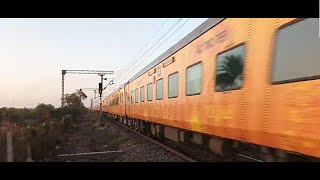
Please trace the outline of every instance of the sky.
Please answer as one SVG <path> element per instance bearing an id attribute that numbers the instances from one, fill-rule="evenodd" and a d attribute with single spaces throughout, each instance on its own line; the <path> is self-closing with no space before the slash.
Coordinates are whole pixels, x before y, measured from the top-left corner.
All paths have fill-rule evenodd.
<path id="1" fill-rule="evenodd" d="M 122 19 L 118 18 L 112 19 L 105 18 L 95 19 L 69 19 L 65 18 L 57 19 L 0 19 L 0 107 L 34 108 L 40 103 L 51 104 L 57 108 L 61 105 L 61 69 L 76 70 L 80 69 L 99 70 L 109 70 L 114 71 L 114 75 L 105 77 L 113 77 L 115 84 L 107 88 L 104 94 L 108 94 L 113 88 L 117 88 L 123 81 L 128 79 L 188 34 L 206 20 L 206 18 L 186 18 L 182 19 L 174 18 L 158 18 Z M 100 78 L 98 75 L 83 75 L 65 74 L 65 93 L 71 93 L 80 88 L 97 88 Z M 88 97 L 84 102 L 85 106 L 90 107 L 91 98 L 95 97 L 93 91 L 85 91 Z M 170 27 L 174 28 L 169 32 Z M 105 81 L 104 84 L 109 83 Z"/>

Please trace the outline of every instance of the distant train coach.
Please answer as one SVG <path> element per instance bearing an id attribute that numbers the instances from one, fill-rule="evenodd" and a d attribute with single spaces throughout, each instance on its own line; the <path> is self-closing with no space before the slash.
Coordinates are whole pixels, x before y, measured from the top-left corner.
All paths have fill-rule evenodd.
<path id="1" fill-rule="evenodd" d="M 238 151 L 243 150 L 266 161 L 286 161 L 302 159 L 311 160 L 318 160 L 320 156 L 320 56 L 319 19 L 277 18 L 219 19 L 213 18 L 206 21 L 184 38 L 152 62 L 106 98 L 102 103 L 103 112 L 116 118 L 121 122 L 149 136 L 167 138 L 180 143 L 191 141 L 206 146 L 215 153 L 224 156 L 229 156 Z"/>

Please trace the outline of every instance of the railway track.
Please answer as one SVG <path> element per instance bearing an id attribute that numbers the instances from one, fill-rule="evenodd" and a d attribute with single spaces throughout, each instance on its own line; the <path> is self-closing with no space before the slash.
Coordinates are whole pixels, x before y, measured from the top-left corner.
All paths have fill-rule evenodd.
<path id="1" fill-rule="evenodd" d="M 144 135 L 120 123 L 115 121 L 111 121 L 111 122 L 116 124 L 124 128 L 129 131 L 134 133 L 139 136 L 147 140 L 148 141 L 153 143 L 161 147 L 174 154 L 175 154 L 175 155 L 180 157 L 188 162 L 197 162 L 197 161 L 189 157 L 184 154 L 182 154 L 182 153 L 175 150 L 170 147 L 165 145 L 165 144 L 159 142 Z"/>
<path id="2" fill-rule="evenodd" d="M 170 147 L 167 145 L 158 141 L 138 132 L 133 129 L 118 122 L 113 120 L 110 120 L 110 122 L 111 122 L 141 137 L 146 140 L 163 148 L 181 158 L 188 162 L 199 162 L 199 160 L 194 160 L 196 159 L 189 156 L 185 154 L 187 154 L 188 153 L 183 153 Z M 251 162 L 265 162 L 261 160 L 241 153 L 237 153 L 234 161 L 236 162 L 240 161 Z M 215 161 L 221 161 L 221 159 L 220 158 Z"/>
<path id="3" fill-rule="evenodd" d="M 240 153 L 237 153 L 238 158 L 241 159 L 239 158 L 246 160 L 248 162 L 265 162 L 259 159 L 248 156 Z"/>

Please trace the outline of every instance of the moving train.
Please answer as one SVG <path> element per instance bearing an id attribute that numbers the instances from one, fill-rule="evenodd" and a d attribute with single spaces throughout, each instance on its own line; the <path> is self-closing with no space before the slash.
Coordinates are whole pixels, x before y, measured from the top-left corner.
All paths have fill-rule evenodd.
<path id="1" fill-rule="evenodd" d="M 137 130 L 152 137 L 158 137 L 167 138 L 180 143 L 191 141 L 206 147 L 216 154 L 223 156 L 229 156 L 242 149 L 249 154 L 265 161 L 282 161 L 319 160 L 320 156 L 320 55 L 319 18 L 234 18 L 210 18 L 165 52 L 102 101 L 102 109 L 104 113 Z"/>

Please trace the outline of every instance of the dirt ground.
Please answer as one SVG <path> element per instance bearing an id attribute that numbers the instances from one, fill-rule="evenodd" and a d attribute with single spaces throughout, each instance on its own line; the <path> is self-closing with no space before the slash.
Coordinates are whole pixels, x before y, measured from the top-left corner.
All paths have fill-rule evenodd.
<path id="1" fill-rule="evenodd" d="M 89 113 L 78 122 L 74 122 L 73 127 L 67 131 L 64 135 L 64 142 L 56 146 L 56 150 L 50 153 L 49 153 L 48 157 L 42 160 L 46 162 L 55 161 L 63 161 L 67 162 L 72 161 L 108 161 L 112 161 L 122 152 L 112 152 L 114 151 L 118 151 L 119 145 L 129 139 L 125 139 L 108 132 L 105 124 L 97 125 L 98 115 L 94 113 Z M 58 156 L 60 155 L 77 154 L 82 153 L 103 152 L 107 152 L 109 153 L 96 155 L 84 155 L 62 156 Z"/>
<path id="2" fill-rule="evenodd" d="M 180 162 L 184 160 L 156 145 L 145 140 L 131 132 L 125 130 L 110 120 L 106 119 L 99 125 L 96 123 L 99 118 L 99 113 L 90 113 L 78 122 L 74 122 L 73 127 L 64 133 L 64 140 L 62 144 L 56 145 L 56 149 L 52 152 L 48 154 L 47 158 L 40 160 L 43 162 L 100 162 L 98 161 L 107 162 Z M 80 156 L 79 153 L 83 153 Z M 85 154 L 87 153 L 93 153 L 91 154 Z M 105 153 L 98 153 L 103 152 Z"/>

